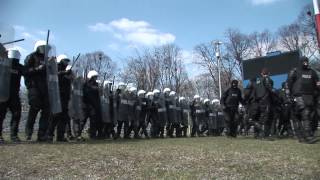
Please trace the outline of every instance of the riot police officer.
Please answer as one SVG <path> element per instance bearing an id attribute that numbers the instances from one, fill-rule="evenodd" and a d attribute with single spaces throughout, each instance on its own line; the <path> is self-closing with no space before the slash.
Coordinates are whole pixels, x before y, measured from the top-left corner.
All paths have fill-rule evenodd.
<path id="1" fill-rule="evenodd" d="M 55 127 L 57 127 L 57 141 L 66 142 L 67 140 L 64 135 L 65 133 L 67 123 L 71 120 L 70 119 L 68 109 L 69 102 L 70 98 L 71 86 L 72 75 L 71 71 L 71 67 L 69 64 L 70 60 L 66 55 L 62 54 L 57 57 L 59 82 L 60 96 L 62 108 L 62 112 L 51 116 L 50 121 L 48 128 L 48 141 L 52 141 L 53 140 Z"/>
<path id="2" fill-rule="evenodd" d="M 189 122 L 188 124 L 188 120 L 190 112 L 190 106 L 188 102 L 185 97 L 180 97 L 179 100 L 179 105 L 181 108 L 181 136 L 186 137 L 187 137 L 187 133 Z"/>
<path id="3" fill-rule="evenodd" d="M 301 57 L 301 67 L 294 69 L 289 73 L 287 82 L 291 93 L 294 99 L 294 108 L 293 115 L 296 126 L 295 130 L 300 142 L 305 143 L 314 143 L 318 140 L 313 136 L 311 125 L 311 122 L 313 118 L 312 115 L 314 111 L 315 94 L 317 89 L 317 83 L 319 80 L 318 76 L 314 70 L 309 67 L 309 61 L 307 57 Z"/>
<path id="4" fill-rule="evenodd" d="M 139 90 L 137 94 L 138 95 L 138 99 L 136 109 L 136 117 L 138 120 L 138 132 L 142 131 L 142 134 L 144 134 L 145 138 L 149 138 L 149 136 L 147 130 L 147 116 L 148 106 L 147 101 L 146 91 L 142 90 Z M 150 94 L 149 94 L 147 95 L 152 95 Z"/>
<path id="5" fill-rule="evenodd" d="M 222 106 L 223 104 L 223 110 L 227 127 L 227 136 L 232 137 L 236 137 L 237 135 L 238 121 L 239 115 L 238 108 L 240 103 L 243 104 L 244 104 L 244 102 L 242 98 L 242 94 L 240 89 L 238 87 L 238 82 L 237 80 L 233 80 L 231 83 L 231 88 L 227 89 L 222 96 L 221 101 Z"/>
<path id="6" fill-rule="evenodd" d="M 131 132 L 133 131 L 134 133 L 134 138 L 138 139 L 139 138 L 140 138 L 138 131 L 138 123 L 139 123 L 138 119 L 136 115 L 136 108 L 138 103 L 137 94 L 137 88 L 135 87 L 131 87 L 127 90 L 129 91 L 128 96 L 128 114 L 129 126 L 128 131 L 126 135 L 126 137 L 130 137 Z"/>
<path id="7" fill-rule="evenodd" d="M 163 91 L 163 95 L 162 93 L 165 102 L 166 114 L 166 120 L 165 118 L 166 124 L 166 135 L 169 137 L 173 137 L 171 130 L 172 122 L 173 120 L 171 116 L 170 115 L 170 111 L 171 113 L 170 108 L 171 100 L 170 95 L 169 95 L 171 91 L 170 88 L 165 88 Z"/>
<path id="8" fill-rule="evenodd" d="M 195 137 L 197 134 L 198 136 L 200 135 L 199 124 L 201 120 L 201 113 L 202 113 L 200 97 L 199 95 L 195 95 L 193 99 L 192 104 L 190 106 L 191 111 L 192 127 L 191 137 Z"/>
<path id="9" fill-rule="evenodd" d="M 281 90 L 279 92 L 279 96 L 281 104 L 281 110 L 278 128 L 279 135 L 280 137 L 284 136 L 284 134 L 285 132 L 287 136 L 293 136 L 293 133 L 290 121 L 291 117 L 292 100 L 290 95 L 290 91 L 287 82 L 284 82 L 283 81 Z"/>
<path id="10" fill-rule="evenodd" d="M 100 87 L 97 81 L 98 76 L 99 76 L 98 72 L 97 72 L 93 70 L 89 72 L 87 76 L 87 82 L 85 82 L 83 89 L 83 99 L 84 103 L 86 106 L 86 113 L 90 120 L 89 137 L 92 139 L 99 139 L 103 138 L 103 128 L 102 119 L 101 115 L 102 115 L 101 111 L 100 92 Z"/>
<path id="11" fill-rule="evenodd" d="M 254 99 L 257 103 L 257 107 L 255 110 L 254 114 L 257 118 L 255 124 L 255 137 L 258 138 L 262 138 L 268 140 L 272 140 L 272 138 L 270 138 L 271 128 L 271 124 L 272 122 L 270 118 L 271 114 L 271 108 L 272 98 L 273 80 L 269 77 L 269 73 L 267 69 L 265 68 L 264 68 L 261 73 L 261 77 L 257 79 L 256 83 L 254 87 Z"/>
<path id="12" fill-rule="evenodd" d="M 103 125 L 103 133 L 105 138 L 109 138 L 112 136 L 114 139 L 115 137 L 115 133 L 114 128 L 115 124 L 114 119 L 115 121 L 114 102 L 112 88 L 113 83 L 110 81 L 105 81 L 104 83 L 103 92 L 102 92 L 100 97 L 101 99 L 102 117 Z"/>
<path id="13" fill-rule="evenodd" d="M 116 103 L 116 110 L 118 126 L 117 127 L 117 133 L 116 138 L 119 138 L 121 135 L 121 131 L 123 127 L 124 132 L 124 134 L 123 132 L 125 138 L 128 138 L 129 120 L 128 118 L 129 116 L 128 94 L 125 90 L 126 89 L 126 85 L 122 82 L 118 84 L 118 88 L 117 88 L 115 97 Z"/>
<path id="14" fill-rule="evenodd" d="M 20 142 L 20 138 L 18 136 L 18 129 L 21 116 L 21 103 L 19 94 L 20 88 L 20 83 L 21 77 L 24 73 L 24 67 L 19 62 L 21 56 L 19 51 L 17 50 L 9 50 L 8 53 L 8 57 L 3 57 L 5 58 L 9 58 L 10 61 L 11 59 L 11 71 L 9 73 L 10 78 L 10 82 L 9 91 L 9 96 L 7 101 L 3 102 L 0 103 L 0 143 L 4 142 L 2 135 L 2 131 L 3 127 L 2 126 L 8 109 L 10 110 L 12 114 L 11 118 L 10 127 L 10 137 L 12 142 Z M 5 87 L 0 87 L 3 88 L 7 88 Z"/>
<path id="15" fill-rule="evenodd" d="M 45 50 L 50 48 L 49 44 L 47 46 L 45 41 L 39 40 L 41 41 L 37 41 L 34 47 L 34 51 L 26 57 L 25 62 L 26 73 L 25 80 L 25 84 L 28 91 L 28 98 L 30 107 L 29 109 L 28 118 L 26 123 L 26 127 L 25 131 L 27 141 L 31 140 L 32 135 L 35 121 L 38 113 L 41 111 L 41 115 L 39 121 L 39 125 L 38 136 L 37 140 L 40 142 L 46 141 L 46 133 L 48 125 L 48 120 L 50 111 L 49 108 L 49 100 L 47 78 L 46 74 L 45 57 Z"/>
<path id="16" fill-rule="evenodd" d="M 154 138 L 161 137 L 159 138 L 164 138 L 164 130 L 167 120 L 166 121 L 167 117 L 166 106 L 164 97 L 163 97 L 158 89 L 154 89 L 156 90 L 153 90 L 153 103 L 152 103 L 154 108 L 152 109 L 154 110 L 152 114 L 153 115 L 152 118 L 153 122 L 152 123 L 152 137 Z"/>
<path id="17" fill-rule="evenodd" d="M 170 122 L 169 137 L 174 137 L 174 131 L 175 133 L 175 137 L 179 137 L 180 135 L 180 127 L 179 118 L 178 114 L 180 111 L 177 106 L 177 102 L 176 93 L 175 91 L 171 91 L 169 94 L 169 99 L 170 101 L 168 102 L 169 106 L 167 110 L 168 111 L 167 116 L 168 114 L 168 119 L 170 119 L 171 120 L 167 120 Z"/>

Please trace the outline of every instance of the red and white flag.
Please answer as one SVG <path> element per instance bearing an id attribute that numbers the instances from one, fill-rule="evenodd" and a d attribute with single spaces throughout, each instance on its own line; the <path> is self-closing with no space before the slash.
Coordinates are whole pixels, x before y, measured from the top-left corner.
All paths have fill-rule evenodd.
<path id="1" fill-rule="evenodd" d="M 318 0 L 313 0 L 314 11 L 315 15 L 315 23 L 317 35 L 318 45 L 319 49 L 320 47 L 320 17 L 319 4 Z"/>

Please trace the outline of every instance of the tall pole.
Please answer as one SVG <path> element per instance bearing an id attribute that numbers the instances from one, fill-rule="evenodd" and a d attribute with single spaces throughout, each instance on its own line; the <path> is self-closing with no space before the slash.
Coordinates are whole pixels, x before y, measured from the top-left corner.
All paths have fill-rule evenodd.
<path id="1" fill-rule="evenodd" d="M 316 31 L 318 43 L 318 47 L 320 47 L 320 13 L 318 0 L 313 0 L 314 11 L 315 21 Z"/>
<path id="2" fill-rule="evenodd" d="M 220 45 L 223 43 L 219 41 L 215 41 L 217 42 L 214 42 L 215 48 L 216 53 L 215 54 L 217 59 L 218 69 L 218 75 L 219 91 L 219 99 L 221 99 L 222 93 L 221 78 L 221 60 Z"/>

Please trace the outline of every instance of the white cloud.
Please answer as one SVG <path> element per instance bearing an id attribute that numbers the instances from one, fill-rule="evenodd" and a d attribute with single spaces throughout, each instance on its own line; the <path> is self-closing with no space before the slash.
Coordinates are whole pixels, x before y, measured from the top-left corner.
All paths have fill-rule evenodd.
<path id="1" fill-rule="evenodd" d="M 25 29 L 25 27 L 20 25 L 15 25 L 13 26 L 16 32 L 17 31 L 24 31 Z"/>
<path id="2" fill-rule="evenodd" d="M 88 27 L 91 31 L 96 32 L 103 32 L 110 31 L 109 25 L 102 23 L 97 23 L 94 25 L 89 25 Z"/>
<path id="3" fill-rule="evenodd" d="M 253 5 L 264 5 L 271 4 L 282 0 L 250 0 Z"/>
<path id="4" fill-rule="evenodd" d="M 99 22 L 94 25 L 88 26 L 89 30 L 96 32 L 111 32 L 115 38 L 128 43 L 135 45 L 141 45 L 148 46 L 161 45 L 170 43 L 174 42 L 176 38 L 173 34 L 169 33 L 164 33 L 152 27 L 148 22 L 142 21 L 136 21 L 130 20 L 126 18 L 116 20 L 112 21 L 107 24 Z"/>

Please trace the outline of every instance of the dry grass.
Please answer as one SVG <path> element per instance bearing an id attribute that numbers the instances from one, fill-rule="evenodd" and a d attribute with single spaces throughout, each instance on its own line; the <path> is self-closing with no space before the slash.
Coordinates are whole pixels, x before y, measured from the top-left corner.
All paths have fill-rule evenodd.
<path id="1" fill-rule="evenodd" d="M 44 144 L 8 144 L 0 146 L 0 179 L 6 178 L 15 179 L 38 179 L 42 178 L 65 179 L 320 179 L 320 144 L 309 145 L 301 144 L 292 139 L 272 141 L 273 142 L 255 140 L 251 138 L 242 137 L 235 139 L 230 139 L 223 137 L 206 137 L 201 138 L 162 139 L 142 140 L 124 140 L 114 141 L 110 140 L 100 141 L 90 141 L 83 143 L 76 143 L 70 144 L 66 143 Z"/>

